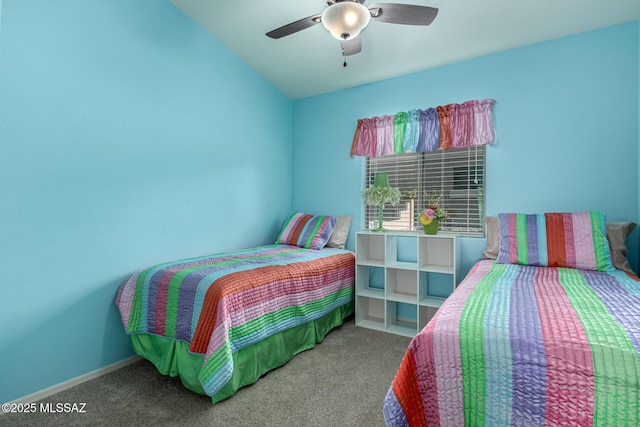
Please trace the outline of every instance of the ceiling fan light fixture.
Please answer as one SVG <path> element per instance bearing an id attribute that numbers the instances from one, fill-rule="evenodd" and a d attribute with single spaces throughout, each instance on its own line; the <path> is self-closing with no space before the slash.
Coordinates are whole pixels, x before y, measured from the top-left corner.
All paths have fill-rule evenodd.
<path id="1" fill-rule="evenodd" d="M 349 40 L 358 36 L 361 31 L 368 25 L 371 17 L 369 10 L 360 3 L 352 1 L 342 1 L 333 4 L 323 11 L 321 21 L 324 27 L 331 33 L 333 37 L 339 40 Z"/>

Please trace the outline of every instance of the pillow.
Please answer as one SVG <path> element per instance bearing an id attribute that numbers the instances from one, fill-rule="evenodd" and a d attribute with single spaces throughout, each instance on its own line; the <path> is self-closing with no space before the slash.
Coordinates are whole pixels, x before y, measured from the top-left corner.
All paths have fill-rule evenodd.
<path id="1" fill-rule="evenodd" d="M 613 266 L 618 269 L 635 275 L 636 274 L 632 269 L 627 258 L 626 238 L 635 227 L 637 225 L 632 222 L 606 222 L 606 229 L 607 238 L 610 248 L 611 257 Z M 494 260 L 498 258 L 500 237 L 498 217 L 494 216 L 485 217 L 487 237 L 487 245 L 483 254 L 485 258 Z"/>
<path id="2" fill-rule="evenodd" d="M 326 245 L 326 247 L 331 247 L 335 248 L 344 249 L 348 236 L 352 220 L 352 216 L 337 216 L 337 223 L 331 235 L 329 240 Z"/>
<path id="3" fill-rule="evenodd" d="M 635 228 L 636 224 L 632 222 L 612 222 L 606 224 L 607 237 L 610 248 L 612 261 L 615 268 L 635 275 L 635 272 L 631 268 L 627 256 L 626 239 L 629 233 Z"/>
<path id="4" fill-rule="evenodd" d="M 495 216 L 486 216 L 485 219 L 487 235 L 487 242 L 486 249 L 483 253 L 485 258 L 496 260 L 498 256 L 500 239 L 498 218 Z"/>
<path id="5" fill-rule="evenodd" d="M 498 215 L 500 234 L 499 253 L 497 263 L 574 268 L 588 270 L 607 271 L 613 269 L 609 245 L 606 238 L 605 213 L 597 211 L 592 212 L 528 214 L 502 213 Z"/>
<path id="6" fill-rule="evenodd" d="M 337 218 L 332 216 L 316 215 L 311 215 L 294 212 L 287 218 L 277 239 L 276 243 L 292 245 L 310 249 L 322 249 L 329 239 L 334 229 L 337 222 Z"/>

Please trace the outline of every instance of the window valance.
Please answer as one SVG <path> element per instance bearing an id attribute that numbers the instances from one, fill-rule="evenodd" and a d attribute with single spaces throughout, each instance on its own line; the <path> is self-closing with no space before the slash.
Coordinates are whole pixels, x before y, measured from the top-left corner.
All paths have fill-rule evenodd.
<path id="1" fill-rule="evenodd" d="M 451 104 L 423 110 L 418 109 L 379 117 L 358 119 L 357 125 L 351 148 L 351 156 L 379 157 L 410 152 L 427 152 L 443 149 L 462 148 L 485 144 L 494 145 L 495 139 L 492 111 L 495 100 L 491 99 L 465 101 L 461 104 Z"/>

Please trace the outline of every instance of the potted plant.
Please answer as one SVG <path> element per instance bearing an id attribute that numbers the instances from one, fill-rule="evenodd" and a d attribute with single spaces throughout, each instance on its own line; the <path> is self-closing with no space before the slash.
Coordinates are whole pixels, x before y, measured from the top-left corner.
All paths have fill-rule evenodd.
<path id="1" fill-rule="evenodd" d="M 427 201 L 427 206 L 421 214 L 420 217 L 420 221 L 423 225 L 424 234 L 433 235 L 437 234 L 440 220 L 447 217 L 447 213 L 441 205 L 442 196 L 442 192 L 425 193 L 425 198 Z"/>

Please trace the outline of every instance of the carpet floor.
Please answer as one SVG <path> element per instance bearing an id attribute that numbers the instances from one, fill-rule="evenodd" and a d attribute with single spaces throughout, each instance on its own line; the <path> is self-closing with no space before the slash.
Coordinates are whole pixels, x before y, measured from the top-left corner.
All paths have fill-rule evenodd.
<path id="1" fill-rule="evenodd" d="M 32 414 L 19 413 L 0 415 L 0 426 L 166 426 L 365 426 L 369 427 L 384 426 L 382 408 L 385 396 L 410 341 L 407 337 L 356 327 L 352 318 L 328 334 L 322 343 L 312 349 L 299 354 L 283 366 L 268 373 L 254 384 L 243 388 L 230 398 L 214 405 L 208 397 L 195 394 L 184 387 L 178 378 L 163 377 L 150 362 L 143 360 L 49 397 L 37 403 L 38 409 Z M 60 403 L 71 409 L 73 404 L 84 404 L 84 413 L 54 413 L 39 411 L 42 406 L 55 407 Z"/>

